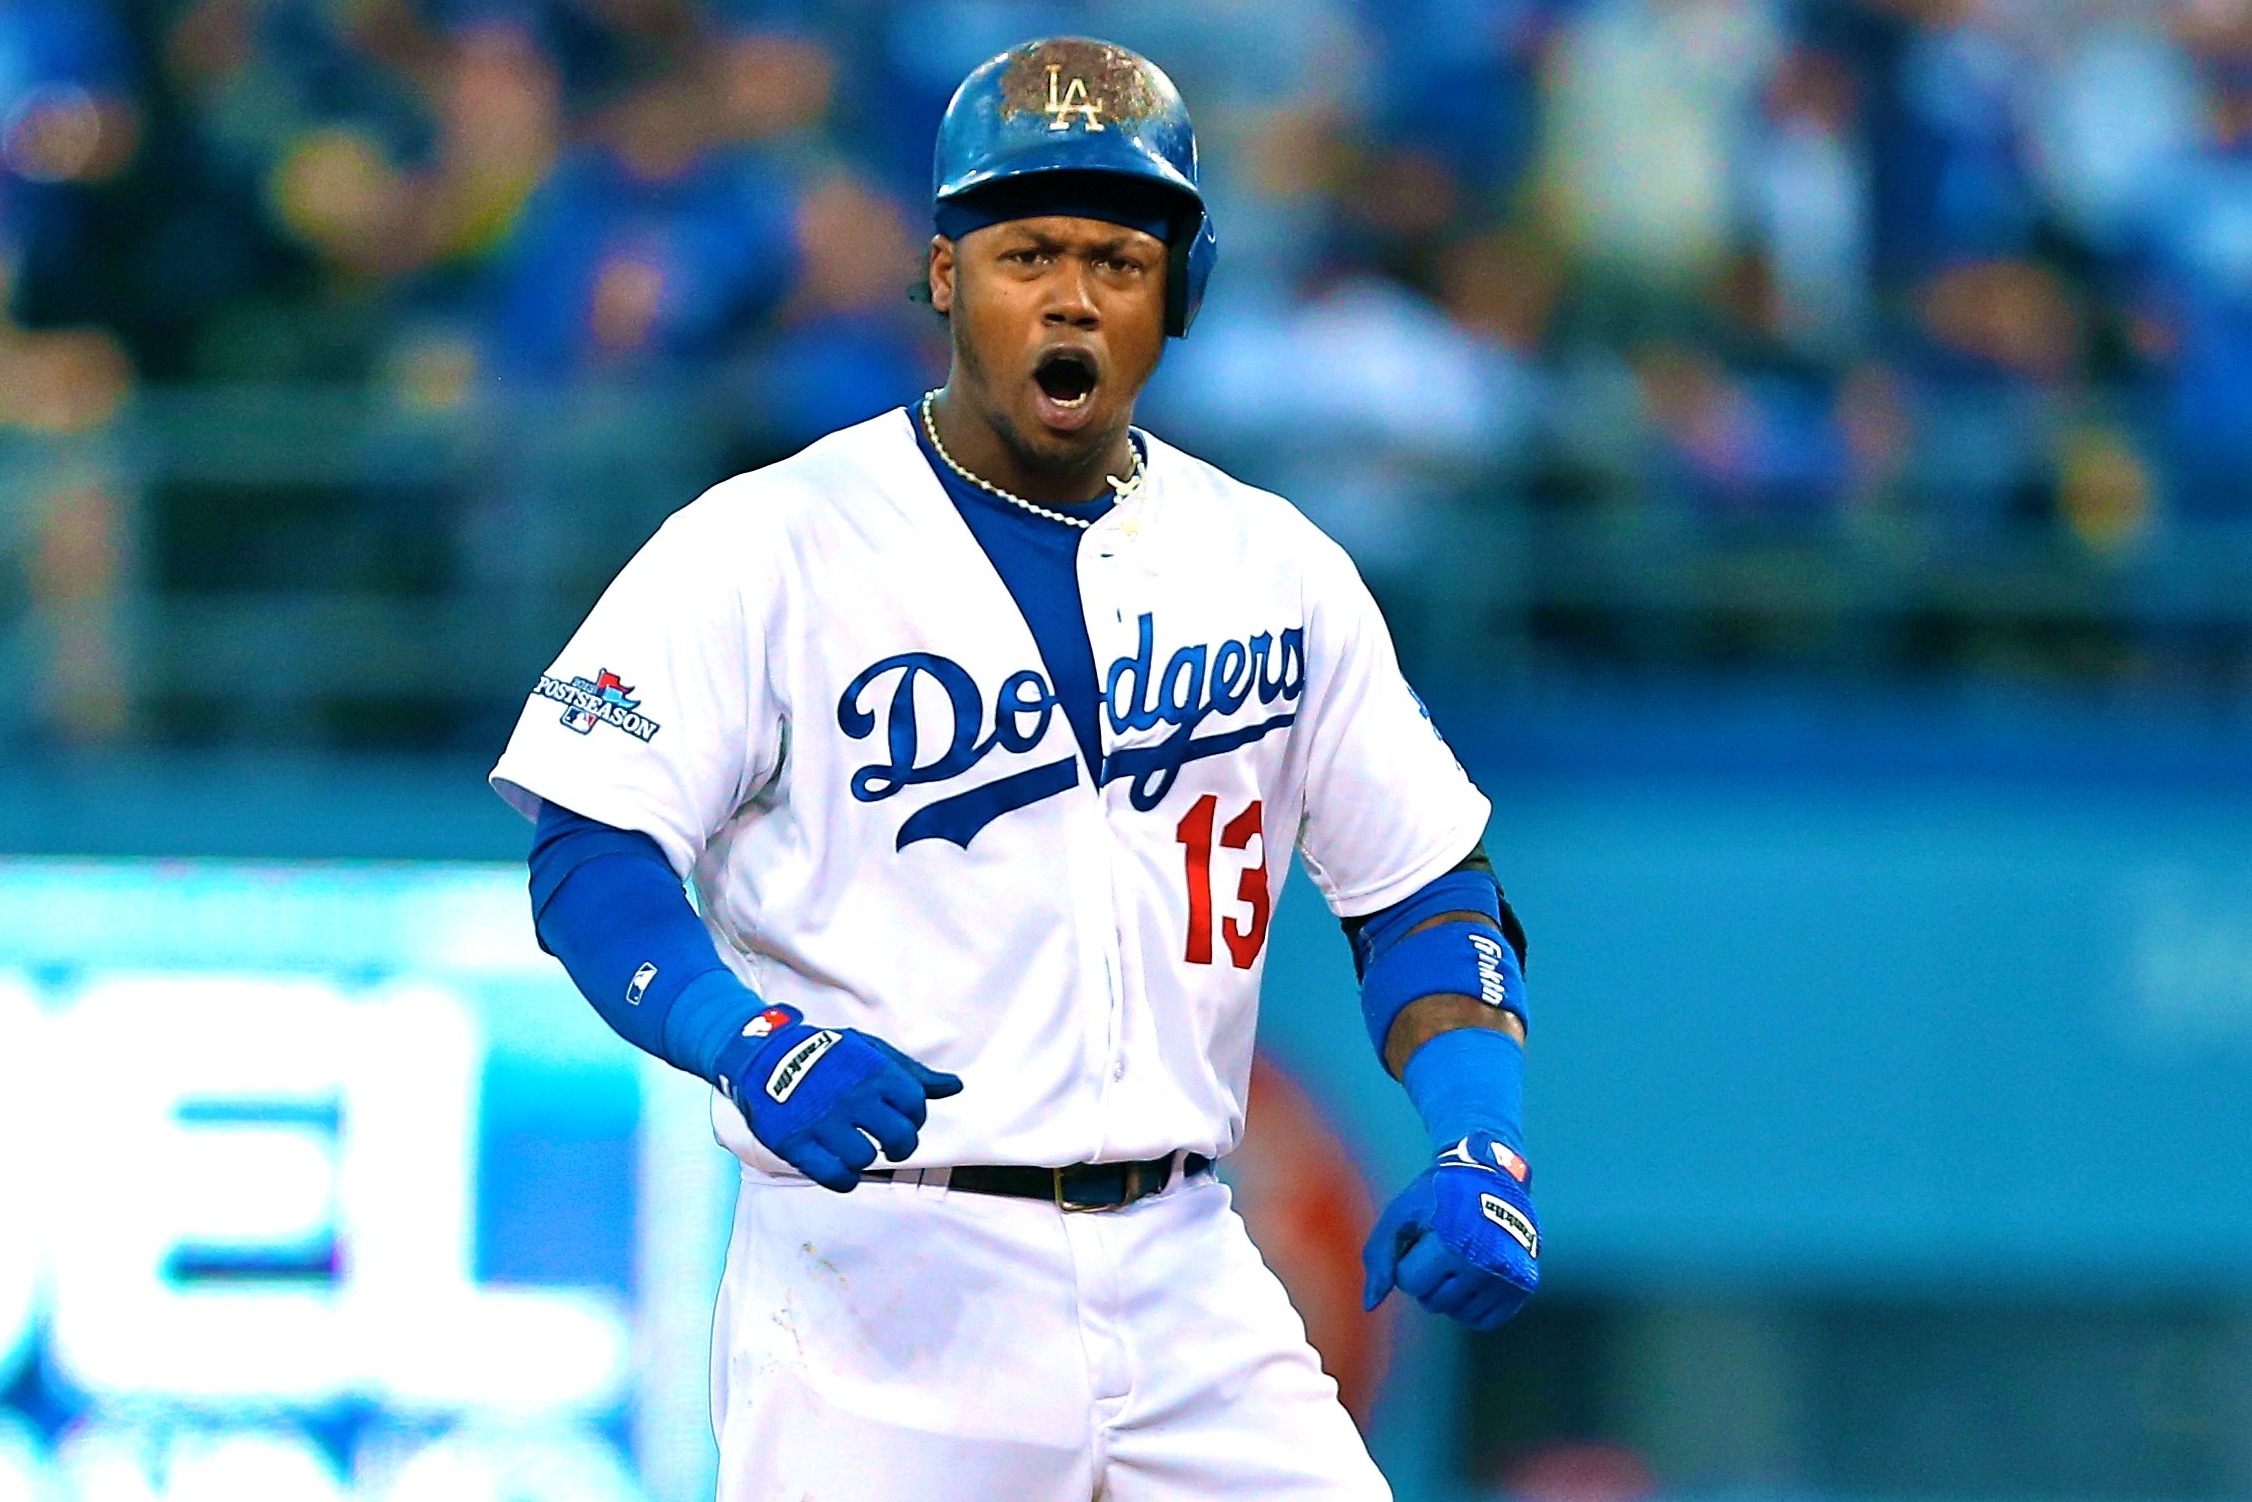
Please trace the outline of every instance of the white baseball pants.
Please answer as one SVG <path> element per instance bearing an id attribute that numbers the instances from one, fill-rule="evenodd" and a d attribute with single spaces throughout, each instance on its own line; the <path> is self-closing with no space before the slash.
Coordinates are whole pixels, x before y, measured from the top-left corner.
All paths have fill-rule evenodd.
<path id="1" fill-rule="evenodd" d="M 746 1169 L 715 1321 L 712 1399 L 720 1452 L 718 1502 L 1181 1502 L 1245 1498 L 1274 1502 L 1389 1502 L 1391 1494 L 1306 1340 L 1299 1317 L 1252 1245 L 1224 1187 L 1207 1174 L 1116 1212 L 1067 1214 L 1042 1202 L 949 1191 L 926 1181 L 865 1182 L 849 1196 Z"/>

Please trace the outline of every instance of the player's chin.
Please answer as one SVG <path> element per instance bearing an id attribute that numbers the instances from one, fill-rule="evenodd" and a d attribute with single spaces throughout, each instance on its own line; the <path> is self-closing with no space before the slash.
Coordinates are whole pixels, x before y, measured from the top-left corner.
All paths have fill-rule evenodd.
<path id="1" fill-rule="evenodd" d="M 1022 459 L 1038 468 L 1059 471 L 1076 471 L 1093 462 L 1116 436 L 1115 418 L 1107 417 L 1059 430 L 1048 426 L 1036 411 L 1019 413 L 1012 440 Z"/>

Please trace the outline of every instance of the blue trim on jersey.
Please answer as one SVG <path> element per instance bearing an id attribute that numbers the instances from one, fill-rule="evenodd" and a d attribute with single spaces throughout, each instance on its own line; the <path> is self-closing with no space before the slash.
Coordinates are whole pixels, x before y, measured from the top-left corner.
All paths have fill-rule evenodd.
<path id="1" fill-rule="evenodd" d="M 1231 752 L 1295 723 L 1296 713 L 1283 713 L 1253 725 L 1201 738 L 1193 736 L 1194 725 L 1185 725 L 1158 745 L 1119 750 L 1106 761 L 1101 781 L 1105 784 L 1131 778 L 1130 803 L 1136 810 L 1147 811 L 1156 807 L 1169 792 L 1182 766 L 1189 762 Z"/>
<path id="2" fill-rule="evenodd" d="M 717 1084 L 722 1052 L 766 1004 L 725 965 L 661 848 L 647 834 L 617 829 L 547 801 L 542 807 L 529 860 L 535 931 L 604 1021 L 626 1041 L 669 1064 Z"/>
<path id="3" fill-rule="evenodd" d="M 1103 700 L 1075 565 L 1082 531 L 1022 511 L 960 479 L 935 452 L 913 406 L 905 412 L 926 461 L 1006 587 L 1029 628 L 1056 697 L 1093 778 L 1101 779 L 1102 759 L 1098 714 Z M 1107 493 L 1085 504 L 1052 508 L 1093 521 L 1108 513 L 1116 503 Z M 1022 804 L 1011 804 L 993 810 L 996 816 Z M 1139 452 L 1143 448 L 1138 435 L 1129 435 Z M 899 843 L 909 843 L 904 828 Z"/>
<path id="4" fill-rule="evenodd" d="M 923 839 L 943 839 L 966 850 L 977 833 L 998 817 L 1073 788 L 1078 783 L 1079 766 L 1073 757 L 1066 758 L 998 779 L 964 793 L 937 800 L 917 811 L 900 826 L 894 849 L 903 850 L 909 845 Z"/>

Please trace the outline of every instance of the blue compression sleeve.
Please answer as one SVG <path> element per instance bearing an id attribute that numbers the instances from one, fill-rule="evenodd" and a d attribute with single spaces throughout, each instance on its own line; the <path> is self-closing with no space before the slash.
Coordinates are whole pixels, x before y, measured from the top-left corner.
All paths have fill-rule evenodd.
<path id="1" fill-rule="evenodd" d="M 1509 1034 L 1486 1028 L 1459 1028 L 1440 1033 L 1419 1047 L 1407 1060 L 1401 1079 L 1436 1149 L 1443 1149 L 1474 1133 L 1488 1133 L 1523 1155 L 1522 1107 L 1524 1054 L 1521 1045 Z"/>
<path id="2" fill-rule="evenodd" d="M 529 860 L 535 929 L 543 948 L 555 956 L 604 1021 L 627 1042 L 687 1072 L 716 1083 L 721 1051 L 765 1005 L 723 962 L 661 849 L 647 835 L 608 826 L 550 803 L 542 809 Z"/>

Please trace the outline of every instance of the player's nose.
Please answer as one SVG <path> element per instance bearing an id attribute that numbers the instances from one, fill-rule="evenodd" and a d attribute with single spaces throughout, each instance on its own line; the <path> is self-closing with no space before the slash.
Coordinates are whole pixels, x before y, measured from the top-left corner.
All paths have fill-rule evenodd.
<path id="1" fill-rule="evenodd" d="M 1091 269 L 1067 259 L 1049 280 L 1042 321 L 1047 325 L 1092 329 L 1100 324 L 1100 316 L 1090 283 Z"/>

